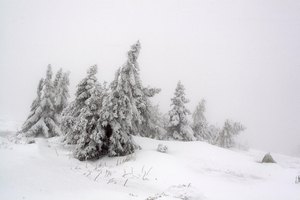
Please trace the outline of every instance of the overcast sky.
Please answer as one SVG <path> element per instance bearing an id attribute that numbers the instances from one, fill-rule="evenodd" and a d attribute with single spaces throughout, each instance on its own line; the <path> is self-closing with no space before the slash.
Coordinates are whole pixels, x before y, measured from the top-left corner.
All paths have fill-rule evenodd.
<path id="1" fill-rule="evenodd" d="M 116 1 L 109 0 L 105 1 L 82 1 L 4 0 L 0 1 L 0 117 L 12 120 L 24 121 L 28 114 L 31 102 L 35 98 L 36 88 L 40 78 L 45 75 L 46 67 L 50 62 L 55 70 L 62 68 L 71 71 L 71 92 L 73 96 L 77 83 L 86 75 L 86 70 L 90 65 L 97 64 L 99 68 L 98 80 L 110 82 L 113 78 L 115 71 L 126 61 L 126 53 L 136 40 L 140 40 L 142 47 L 139 60 L 143 84 L 161 88 L 162 92 L 153 99 L 154 103 L 159 103 L 162 111 L 167 112 L 177 81 L 181 80 L 185 86 L 187 96 L 191 101 L 187 106 L 192 111 L 201 98 L 207 99 L 207 117 L 211 123 L 221 126 L 226 118 L 241 121 L 247 128 L 242 137 L 253 147 L 269 151 L 289 153 L 295 150 L 300 140 L 300 0 L 240 0 L 156 1 L 126 0 Z"/>

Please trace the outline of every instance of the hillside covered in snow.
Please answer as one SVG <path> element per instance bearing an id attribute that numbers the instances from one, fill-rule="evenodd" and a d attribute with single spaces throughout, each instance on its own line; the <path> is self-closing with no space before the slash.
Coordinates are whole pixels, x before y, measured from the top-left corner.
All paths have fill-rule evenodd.
<path id="1" fill-rule="evenodd" d="M 138 137 L 134 137 L 135 142 L 141 146 L 141 150 L 137 150 L 134 154 L 122 157 L 104 157 L 96 161 L 79 161 L 72 156 L 72 146 L 62 146 L 60 136 L 48 139 L 42 138 L 36 138 L 35 143 L 26 144 L 22 141 L 14 141 L 9 133 L 2 132 L 0 136 L 0 199 L 10 200 L 21 199 L 28 199 L 32 200 L 49 199 L 95 200 L 100 199 L 129 199 L 133 200 L 144 199 L 150 200 L 159 199 L 183 199 L 187 200 L 197 199 L 218 200 L 225 199 L 236 200 L 281 199 L 298 200 L 300 196 L 300 184 L 295 183 L 296 176 L 300 174 L 300 159 L 277 154 L 273 154 L 276 164 L 259 163 L 266 152 L 253 150 L 245 151 L 233 149 L 225 149 L 198 141 L 190 142 L 168 141 L 161 141 Z M 157 151 L 157 146 L 161 143 L 168 147 L 168 152 L 162 153 Z"/>

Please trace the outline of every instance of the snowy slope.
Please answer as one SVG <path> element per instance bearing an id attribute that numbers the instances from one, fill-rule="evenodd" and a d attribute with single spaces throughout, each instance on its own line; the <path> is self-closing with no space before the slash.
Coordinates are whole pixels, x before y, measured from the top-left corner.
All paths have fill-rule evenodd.
<path id="1" fill-rule="evenodd" d="M 59 138 L 46 139 L 38 138 L 34 144 L 15 144 L 5 137 L 0 136 L 0 199 L 28 199 L 32 200 L 49 199 L 95 200 L 104 199 L 137 199 L 198 199 L 217 200 L 221 199 L 240 200 L 252 200 L 261 199 L 280 200 L 284 199 L 295 200 L 300 200 L 300 184 L 295 184 L 295 177 L 300 174 L 300 159 L 281 155 L 272 155 L 278 164 L 262 164 L 258 162 L 263 156 L 264 152 L 251 150 L 247 152 L 223 149 L 201 142 L 190 142 L 158 141 L 145 138 L 135 137 L 134 139 L 143 148 L 133 155 L 125 157 L 111 158 L 106 157 L 100 160 L 92 162 L 81 162 L 73 158 L 71 152 L 72 147 L 64 147 L 60 145 Z M 157 152 L 156 148 L 159 143 L 166 144 L 169 149 L 168 153 Z"/>

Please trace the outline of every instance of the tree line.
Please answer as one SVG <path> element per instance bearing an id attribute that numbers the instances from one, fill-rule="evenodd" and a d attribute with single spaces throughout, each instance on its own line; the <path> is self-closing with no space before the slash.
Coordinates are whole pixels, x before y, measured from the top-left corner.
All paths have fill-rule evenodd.
<path id="1" fill-rule="evenodd" d="M 234 146 L 234 137 L 246 128 L 241 123 L 226 120 L 222 128 L 217 127 L 208 123 L 205 116 L 205 100 L 201 100 L 192 114 L 185 106 L 190 101 L 186 98 L 184 85 L 179 81 L 174 92 L 174 96 L 171 100 L 171 109 L 166 115 L 162 115 L 158 107 L 151 103 L 150 98 L 162 91 L 158 88 L 144 87 L 140 78 L 140 69 L 137 61 L 141 47 L 140 42 L 137 41 L 128 52 L 126 62 L 116 71 L 114 79 L 109 85 L 99 82 L 96 76 L 98 69 L 96 65 L 89 67 L 85 78 L 78 83 L 75 98 L 72 102 L 68 102 L 69 94 L 69 73 L 65 72 L 61 69 L 57 72 L 53 80 L 53 74 L 51 65 L 48 66 L 45 78 L 41 79 L 38 85 L 36 98 L 32 103 L 29 115 L 22 127 L 21 133 L 27 137 L 34 137 L 41 135 L 47 137 L 62 136 L 64 143 L 76 145 L 74 155 L 78 160 L 97 159 L 103 155 L 114 156 L 122 156 L 133 153 L 139 146 L 134 141 L 132 136 L 137 135 L 161 140 L 200 141 L 205 141 L 212 144 L 227 148 Z M 192 115 L 192 120 L 190 123 L 188 115 Z"/>

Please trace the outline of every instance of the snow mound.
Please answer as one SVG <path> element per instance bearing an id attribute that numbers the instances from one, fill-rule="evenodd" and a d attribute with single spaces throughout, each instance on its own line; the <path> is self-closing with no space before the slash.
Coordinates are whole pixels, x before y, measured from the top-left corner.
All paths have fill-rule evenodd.
<path id="1" fill-rule="evenodd" d="M 162 144 L 158 144 L 157 151 L 163 153 L 167 153 L 168 149 L 168 147 L 166 145 Z"/>

